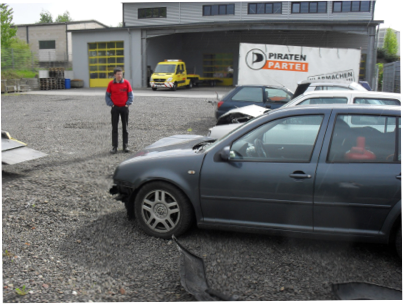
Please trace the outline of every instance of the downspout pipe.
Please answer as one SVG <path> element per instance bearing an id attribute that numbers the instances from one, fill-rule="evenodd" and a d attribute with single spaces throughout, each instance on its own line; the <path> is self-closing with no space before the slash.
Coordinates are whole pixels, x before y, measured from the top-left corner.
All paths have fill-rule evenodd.
<path id="1" fill-rule="evenodd" d="M 130 78 L 132 84 L 133 82 L 132 65 L 132 37 L 130 29 L 128 27 L 127 31 L 128 29 L 129 39 L 129 66 Z"/>

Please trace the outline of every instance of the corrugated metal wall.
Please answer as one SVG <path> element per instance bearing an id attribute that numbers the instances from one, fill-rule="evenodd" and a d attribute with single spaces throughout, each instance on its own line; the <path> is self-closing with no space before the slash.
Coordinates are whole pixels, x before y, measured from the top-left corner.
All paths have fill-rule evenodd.
<path id="1" fill-rule="evenodd" d="M 395 62 L 384 64 L 383 75 L 382 91 L 385 92 L 392 92 L 399 93 L 401 92 L 400 83 L 401 78 L 400 77 L 400 61 L 396 62 Z"/>
<path id="2" fill-rule="evenodd" d="M 291 1 L 282 1 L 282 14 L 248 14 L 248 3 L 256 3 L 256 1 L 250 2 L 160 2 L 138 3 L 124 3 L 124 11 L 123 11 L 125 26 L 132 26 L 164 25 L 173 24 L 186 24 L 208 22 L 240 21 L 245 20 L 251 21 L 254 20 L 313 20 L 339 21 L 358 20 L 372 20 L 372 12 L 374 4 L 372 1 L 370 12 L 359 12 L 337 13 L 332 13 L 332 1 L 327 1 L 327 13 L 323 14 L 316 13 L 306 14 L 291 14 Z M 203 5 L 213 5 L 216 4 L 235 4 L 235 15 L 203 16 Z M 156 18 L 138 19 L 138 8 L 152 8 L 155 7 L 167 7 L 167 18 Z"/>
<path id="3" fill-rule="evenodd" d="M 317 47 L 336 48 L 349 48 L 362 49 L 362 53 L 366 53 L 368 42 L 368 36 L 364 35 L 353 34 L 334 32 L 308 31 L 274 31 L 264 30 L 258 31 L 237 31 L 215 32 L 196 33 L 178 34 L 147 39 L 149 42 L 147 46 L 147 65 L 151 65 L 153 69 L 159 61 L 170 58 L 177 58 L 185 61 L 189 72 L 202 74 L 203 64 L 203 54 L 208 53 L 232 53 L 234 60 L 234 70 L 237 71 L 238 67 L 239 43 L 274 44 L 281 45 Z M 174 52 L 166 48 L 167 43 L 176 46 Z M 234 73 L 234 84 L 237 84 L 237 73 Z"/>

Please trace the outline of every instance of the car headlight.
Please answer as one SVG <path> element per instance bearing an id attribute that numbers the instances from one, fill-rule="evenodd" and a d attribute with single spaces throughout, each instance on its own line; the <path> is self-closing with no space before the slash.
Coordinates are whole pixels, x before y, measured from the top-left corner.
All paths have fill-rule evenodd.
<path id="1" fill-rule="evenodd" d="M 172 81 L 173 78 L 171 77 L 166 80 L 168 82 Z"/>

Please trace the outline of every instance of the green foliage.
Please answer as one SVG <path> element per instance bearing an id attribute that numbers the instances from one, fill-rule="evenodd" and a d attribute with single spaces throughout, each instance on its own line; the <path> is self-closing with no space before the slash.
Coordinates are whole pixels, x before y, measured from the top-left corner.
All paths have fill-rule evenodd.
<path id="1" fill-rule="evenodd" d="M 26 290 L 26 286 L 24 284 L 23 286 L 20 290 L 20 288 L 16 288 L 15 290 L 17 294 L 21 296 L 25 296 L 27 293 L 28 295 L 28 292 L 30 291 Z"/>
<path id="2" fill-rule="evenodd" d="M 3 256 L 11 258 L 13 255 L 14 254 L 10 253 L 6 248 L 5 253 L 3 253 Z"/>
<path id="3" fill-rule="evenodd" d="M 380 59 L 384 59 L 387 54 L 387 50 L 383 48 L 378 48 L 377 51 L 377 58 Z"/>
<path id="4" fill-rule="evenodd" d="M 379 63 L 377 64 L 378 68 L 378 91 L 382 91 L 383 74 L 383 64 L 381 63 Z"/>
<path id="5" fill-rule="evenodd" d="M 24 70 L 28 69 L 37 63 L 36 57 L 31 53 L 29 45 L 24 41 L 17 38 L 13 38 L 10 43 L 8 48 L 3 48 L 2 46 L 1 53 L 2 51 L 1 60 L 1 66 L 2 70 L 11 69 Z"/>
<path id="6" fill-rule="evenodd" d="M 53 18 L 49 11 L 42 11 L 40 14 L 40 18 L 39 22 L 36 23 L 53 23 Z"/>
<path id="7" fill-rule="evenodd" d="M 392 29 L 390 28 L 388 28 L 386 32 L 385 38 L 384 41 L 384 47 L 390 55 L 396 55 L 398 50 L 398 44 L 396 35 Z"/>
<path id="8" fill-rule="evenodd" d="M 4 47 L 9 47 L 12 38 L 16 35 L 17 29 L 13 26 L 12 22 L 13 18 L 13 8 L 9 9 L 7 4 L 2 3 L 4 4 L 0 4 L 1 26 L 1 46 Z"/>
<path id="9" fill-rule="evenodd" d="M 1 73 L 1 78 L 4 79 L 13 79 L 30 78 L 34 78 L 38 75 L 38 71 L 34 70 L 35 71 L 29 70 L 2 70 Z"/>
<path id="10" fill-rule="evenodd" d="M 67 11 L 62 15 L 58 15 L 58 16 L 55 20 L 55 22 L 70 22 L 74 20 L 71 17 L 69 12 Z"/>

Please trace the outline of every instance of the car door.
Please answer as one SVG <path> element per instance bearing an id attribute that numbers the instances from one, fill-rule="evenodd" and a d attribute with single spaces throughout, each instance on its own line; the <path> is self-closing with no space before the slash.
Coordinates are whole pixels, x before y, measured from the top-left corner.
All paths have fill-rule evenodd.
<path id="1" fill-rule="evenodd" d="M 401 145 L 400 141 L 401 127 L 400 117 L 389 115 L 370 108 L 365 114 L 352 110 L 338 110 L 332 114 L 327 135 L 317 169 L 314 202 L 314 231 L 320 233 L 327 233 L 357 236 L 379 236 L 379 232 L 385 220 L 391 209 L 401 198 L 401 186 L 400 175 L 401 167 L 400 154 Z"/>
<path id="2" fill-rule="evenodd" d="M 266 87 L 264 90 L 264 97 L 265 107 L 273 109 L 278 108 L 284 105 L 291 100 L 292 95 L 287 92 L 286 91 L 279 88 L 274 88 Z"/>
<path id="3" fill-rule="evenodd" d="M 231 105 L 231 108 L 248 106 L 249 105 L 255 104 L 263 107 L 264 106 L 263 93 L 263 88 L 261 87 L 250 86 L 246 86 L 241 88 L 231 97 L 231 103 L 227 106 Z"/>
<path id="4" fill-rule="evenodd" d="M 312 209 L 313 205 L 313 191 L 317 161 L 329 114 L 310 108 L 311 113 L 298 116 L 286 116 L 271 120 L 249 131 L 238 135 L 235 131 L 236 137 L 230 144 L 230 159 L 226 161 L 221 160 L 214 151 L 206 155 L 201 172 L 200 185 L 200 193 L 203 221 L 208 224 L 255 226 L 260 228 L 301 231 L 312 231 L 313 227 Z"/>

